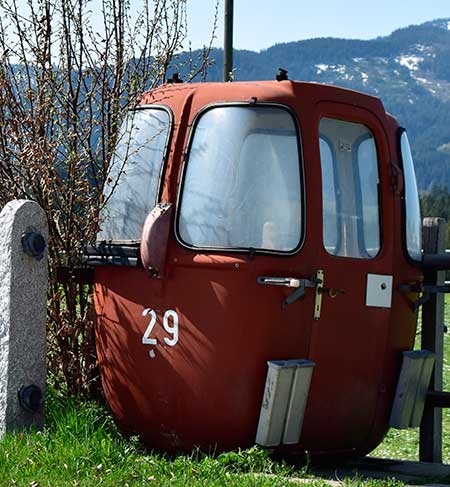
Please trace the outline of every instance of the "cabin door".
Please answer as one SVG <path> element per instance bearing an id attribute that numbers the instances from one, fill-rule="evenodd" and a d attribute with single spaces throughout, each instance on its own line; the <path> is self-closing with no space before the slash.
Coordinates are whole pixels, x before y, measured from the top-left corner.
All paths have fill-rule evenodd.
<path id="1" fill-rule="evenodd" d="M 299 289 L 297 281 L 314 272 L 314 262 L 304 254 L 303 244 L 305 236 L 303 168 L 300 134 L 294 113 L 286 107 L 273 104 L 250 106 L 246 104 L 212 106 L 199 115 L 195 120 L 182 178 L 175 226 L 179 245 L 172 249 L 172 261 L 176 260 L 173 279 L 169 280 L 167 286 L 180 317 L 180 340 L 177 348 L 187 357 L 193 356 L 185 365 L 195 389 L 185 390 L 187 412 L 192 405 L 192 415 L 202 413 L 205 442 L 220 436 L 227 445 L 251 445 L 254 441 L 266 376 L 268 359 L 307 358 L 311 323 L 309 312 L 313 304 L 313 294 L 308 290 L 303 297 L 293 295 Z M 204 390 L 205 398 L 199 401 L 192 393 Z"/>
<path id="2" fill-rule="evenodd" d="M 365 110 L 335 103 L 320 103 L 318 108 L 316 149 L 320 159 L 322 190 L 315 207 L 320 208 L 322 223 L 320 240 L 323 244 L 317 246 L 317 266 L 322 279 L 321 299 L 316 300 L 309 356 L 316 364 L 313 376 L 309 406 L 305 420 L 306 428 L 305 437 L 310 445 L 321 441 L 317 429 L 317 423 L 326 424 L 326 434 L 334 448 L 343 449 L 363 445 L 370 431 L 378 397 L 386 391 L 380 382 L 388 328 L 393 284 L 392 246 L 393 232 L 391 225 L 392 203 L 388 172 L 388 150 L 385 132 L 379 120 L 371 113 Z"/>

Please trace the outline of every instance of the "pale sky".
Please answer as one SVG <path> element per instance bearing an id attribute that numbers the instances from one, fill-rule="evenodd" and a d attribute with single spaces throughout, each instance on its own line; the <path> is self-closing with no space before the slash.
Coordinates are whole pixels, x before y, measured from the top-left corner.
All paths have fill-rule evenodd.
<path id="1" fill-rule="evenodd" d="M 440 18 L 450 18 L 450 0 L 261 0 L 234 0 L 234 48 L 259 51 L 275 44 L 319 37 L 337 37 L 359 39 L 369 39 L 390 34 L 393 30 L 413 24 L 418 24 Z M 209 43 L 213 26 L 216 0 L 186 0 L 188 13 L 188 31 L 193 50 Z M 215 47 L 223 47 L 223 32 L 224 0 L 219 0 L 217 37 L 213 43 Z M 91 13 L 93 22 L 101 28 L 102 22 L 100 16 L 102 0 L 90 0 L 85 4 Z M 131 12 L 141 10 L 143 0 L 130 0 Z M 15 0 L 26 17 L 27 0 Z M 187 49 L 187 42 L 182 46 Z"/>
<path id="2" fill-rule="evenodd" d="M 234 48 L 258 51 L 279 43 L 318 37 L 337 37 L 363 39 L 369 39 L 390 34 L 394 29 L 435 19 L 450 17 L 450 0 L 311 0 L 234 0 Z M 193 48 L 198 48 L 209 42 L 213 22 L 216 0 L 188 0 L 189 37 Z M 220 48 L 223 44 L 223 20 L 224 0 L 219 0 L 219 27 L 214 45 Z"/>

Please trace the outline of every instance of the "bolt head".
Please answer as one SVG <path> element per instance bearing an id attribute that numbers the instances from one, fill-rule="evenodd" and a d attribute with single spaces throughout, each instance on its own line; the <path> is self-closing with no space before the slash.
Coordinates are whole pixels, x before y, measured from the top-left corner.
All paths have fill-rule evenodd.
<path id="1" fill-rule="evenodd" d="M 43 401 L 43 394 L 41 390 L 38 386 L 31 384 L 33 385 L 23 386 L 18 390 L 18 398 L 20 406 L 26 411 L 30 413 L 35 413 L 42 407 Z"/>
<path id="2" fill-rule="evenodd" d="M 42 259 L 46 248 L 46 243 L 44 237 L 38 232 L 32 231 L 24 233 L 21 240 L 22 248 L 25 254 L 38 260 Z"/>

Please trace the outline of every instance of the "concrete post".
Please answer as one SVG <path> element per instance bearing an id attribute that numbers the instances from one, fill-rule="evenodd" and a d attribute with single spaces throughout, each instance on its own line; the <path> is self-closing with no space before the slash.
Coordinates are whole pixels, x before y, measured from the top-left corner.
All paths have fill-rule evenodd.
<path id="1" fill-rule="evenodd" d="M 33 425 L 38 429 L 43 426 L 44 416 L 43 398 L 45 390 L 46 372 L 46 299 L 48 274 L 46 244 L 48 237 L 48 231 L 45 213 L 37 203 L 26 200 L 16 200 L 7 204 L 0 214 L 0 437 L 6 432 L 24 429 Z"/>

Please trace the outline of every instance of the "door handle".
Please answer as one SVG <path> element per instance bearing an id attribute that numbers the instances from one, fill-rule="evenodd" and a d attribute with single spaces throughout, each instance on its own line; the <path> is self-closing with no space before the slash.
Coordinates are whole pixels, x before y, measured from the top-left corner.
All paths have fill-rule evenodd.
<path id="1" fill-rule="evenodd" d="M 261 276 L 257 276 L 257 284 L 269 285 L 282 286 L 294 288 L 301 288 L 303 279 L 298 279 L 290 277 L 277 277 Z"/>
<path id="2" fill-rule="evenodd" d="M 297 300 L 303 298 L 306 292 L 306 286 L 302 286 L 285 298 L 282 303 L 282 308 L 283 310 L 287 308 L 287 306 L 288 306 Z"/>
<path id="3" fill-rule="evenodd" d="M 279 277 L 261 276 L 257 276 L 257 284 L 267 285 L 282 286 L 293 288 L 297 289 L 284 299 L 282 303 L 282 309 L 286 309 L 287 306 L 300 299 L 303 298 L 306 292 L 306 288 L 315 288 L 317 284 L 316 280 L 305 279 L 300 279 L 289 277 Z"/>
<path id="4" fill-rule="evenodd" d="M 340 289 L 328 288 L 324 287 L 324 270 L 318 270 L 316 275 L 316 279 L 317 285 L 316 290 L 314 310 L 314 320 L 319 320 L 321 315 L 322 299 L 322 294 L 327 294 L 330 298 L 334 299 L 337 295 L 341 294 L 345 294 L 345 290 Z"/>

